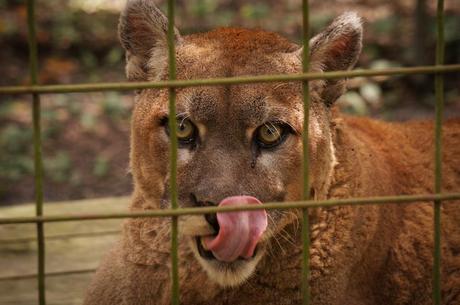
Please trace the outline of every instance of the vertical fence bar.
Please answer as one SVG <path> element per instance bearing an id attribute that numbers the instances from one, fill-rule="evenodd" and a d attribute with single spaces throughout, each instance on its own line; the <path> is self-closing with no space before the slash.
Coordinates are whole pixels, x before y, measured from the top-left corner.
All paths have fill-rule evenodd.
<path id="1" fill-rule="evenodd" d="M 309 168 L 309 147 L 308 143 L 309 133 L 309 108 L 310 104 L 309 93 L 309 81 L 303 81 L 302 84 L 303 104 L 304 116 L 302 137 L 303 149 L 303 163 L 302 167 L 303 185 L 303 190 L 302 199 L 305 200 L 309 199 L 310 193 Z M 310 303 L 309 274 L 310 239 L 309 234 L 309 228 L 308 209 L 302 209 L 302 241 L 303 245 L 302 266 L 302 277 L 301 282 L 302 300 L 302 304 L 307 305 Z M 303 26 L 303 32 L 302 39 L 303 43 L 302 62 L 302 68 L 304 73 L 309 71 L 309 5 L 308 0 L 303 0 L 302 4 Z"/>
<path id="2" fill-rule="evenodd" d="M 43 170 L 42 155 L 41 132 L 40 98 L 38 94 L 33 94 L 33 108 L 32 112 L 33 118 L 33 133 L 34 155 L 35 190 L 36 214 L 38 216 L 43 216 Z M 37 79 L 38 69 L 38 57 L 36 37 L 35 6 L 35 0 L 28 0 L 27 3 L 28 41 L 29 49 L 29 66 L 30 80 L 32 85 L 36 85 L 38 83 Z M 38 250 L 37 257 L 38 273 L 37 277 L 38 285 L 38 297 L 40 305 L 46 305 L 45 288 L 45 251 L 44 228 L 44 223 L 37 223 L 37 242 Z"/>
<path id="3" fill-rule="evenodd" d="M 435 74 L 435 81 L 436 109 L 435 134 L 435 193 L 437 194 L 441 193 L 442 185 L 442 126 L 444 102 L 444 78 L 443 74 Z M 433 273 L 433 299 L 435 305 L 441 305 L 441 201 L 437 199 L 434 203 L 434 250 Z M 436 65 L 442 65 L 444 61 L 444 50 L 445 46 L 444 41 L 444 0 L 437 0 L 437 36 L 436 59 Z"/>
<path id="4" fill-rule="evenodd" d="M 177 151 L 178 147 L 176 130 L 177 126 L 176 117 L 176 108 L 175 104 L 176 100 L 176 92 L 174 88 L 170 87 L 169 89 L 169 115 L 170 143 L 170 188 L 171 206 L 174 210 L 178 208 L 177 172 Z M 171 226 L 171 268 L 172 292 L 171 305 L 179 305 L 179 287 L 178 264 L 178 217 L 173 215 Z M 172 80 L 176 79 L 176 68 L 175 45 L 174 18 L 175 16 L 175 0 L 168 0 L 168 31 L 167 35 L 168 43 L 168 65 L 169 79 Z"/>

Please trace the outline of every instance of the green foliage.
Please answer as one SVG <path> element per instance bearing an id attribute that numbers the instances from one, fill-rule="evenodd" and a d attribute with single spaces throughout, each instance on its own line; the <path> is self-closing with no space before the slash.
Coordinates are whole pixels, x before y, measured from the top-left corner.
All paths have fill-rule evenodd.
<path id="1" fill-rule="evenodd" d="M 0 178 L 13 182 L 19 181 L 26 176 L 33 174 L 34 168 L 32 155 L 33 143 L 33 132 L 30 126 L 17 122 L 12 121 L 5 125 L 0 127 Z M 0 106 L 0 117 L 5 120 L 11 120 L 15 110 L 11 101 L 8 101 Z"/>
<path id="2" fill-rule="evenodd" d="M 327 14 L 328 15 L 318 14 L 312 14 L 310 17 L 310 28 L 311 26 L 310 34 L 317 33 L 319 32 L 326 27 L 331 23 L 335 16 Z"/>
<path id="3" fill-rule="evenodd" d="M 392 33 L 400 28 L 400 17 L 397 15 L 388 15 L 390 16 L 377 20 L 371 24 L 370 23 L 371 29 L 372 31 L 378 35 L 388 35 Z"/>
<path id="4" fill-rule="evenodd" d="M 73 101 L 68 103 L 67 109 L 71 115 L 75 117 L 80 115 L 82 111 L 82 104 L 77 101 Z"/>
<path id="5" fill-rule="evenodd" d="M 365 101 L 364 100 L 361 96 L 361 95 L 354 91 L 348 91 L 338 102 L 340 108 L 343 112 L 355 115 L 359 115 L 362 116 L 367 114 L 368 112 L 368 108 Z"/>
<path id="6" fill-rule="evenodd" d="M 58 151 L 54 157 L 48 157 L 44 159 L 44 167 L 45 175 L 55 182 L 65 182 L 69 180 L 72 167 L 72 163 L 70 158 L 67 152 L 63 151 Z"/>
<path id="7" fill-rule="evenodd" d="M 81 55 L 81 61 L 85 68 L 90 69 L 96 68 L 98 65 L 98 60 L 94 53 L 88 50 L 82 50 Z"/>
<path id="8" fill-rule="evenodd" d="M 257 20 L 262 19 L 266 17 L 270 11 L 269 6 L 266 4 L 262 2 L 263 3 L 248 3 L 241 6 L 240 11 L 240 15 L 244 18 L 246 18 L 250 20 Z"/>
<path id="9" fill-rule="evenodd" d="M 90 130 L 88 131 L 94 130 L 95 127 L 97 122 L 95 115 L 89 112 L 83 112 L 80 118 L 80 123 L 85 129 Z"/>
<path id="10" fill-rule="evenodd" d="M 93 175 L 97 176 L 98 177 L 103 177 L 107 175 L 109 171 L 110 168 L 109 159 L 104 156 L 100 155 L 98 156 L 97 156 L 94 162 L 93 171 Z"/>
<path id="11" fill-rule="evenodd" d="M 123 101 L 120 94 L 116 92 L 111 92 L 106 94 L 105 93 L 105 98 L 102 103 L 102 109 L 104 113 L 105 114 L 109 116 L 112 120 L 116 121 L 124 117 L 127 113 L 127 112 L 123 104 Z"/>
<path id="12" fill-rule="evenodd" d="M 7 36 L 11 35 L 15 35 L 18 32 L 19 28 L 18 24 L 14 22 L 5 18 L 4 20 L 0 19 L 0 34 Z M 0 4 L 0 10 L 3 9 Z"/>
<path id="13" fill-rule="evenodd" d="M 0 103 L 0 118 L 5 119 L 7 119 L 10 115 L 12 106 L 12 103 L 10 103 L 10 100 L 6 100 L 6 98 L 3 103 Z"/>
<path id="14" fill-rule="evenodd" d="M 62 48 L 68 48 L 71 44 L 80 40 L 81 39 L 80 32 L 76 28 L 74 24 L 74 16 L 70 10 L 64 10 L 54 16 L 53 21 L 57 26 L 51 27 L 51 37 L 53 44 Z"/>
<path id="15" fill-rule="evenodd" d="M 81 185 L 83 180 L 82 175 L 79 169 L 74 167 L 70 176 L 68 183 L 69 183 L 73 186 L 77 187 Z"/>
<path id="16" fill-rule="evenodd" d="M 218 14 L 217 15 L 214 21 L 216 27 L 228 26 L 232 21 L 235 17 L 235 12 L 228 10 L 224 10 L 226 11 L 223 11 Z"/>
<path id="17" fill-rule="evenodd" d="M 121 48 L 119 47 L 113 47 L 104 58 L 104 62 L 108 65 L 113 66 L 120 63 L 121 62 L 123 58 L 123 54 L 124 54 Z"/>
<path id="18" fill-rule="evenodd" d="M 43 140 L 57 136 L 59 134 L 61 127 L 59 119 L 58 111 L 56 109 L 52 108 L 45 108 L 41 111 L 42 119 L 42 134 Z"/>
<path id="19" fill-rule="evenodd" d="M 22 127 L 18 125 L 10 124 L 1 130 L 0 137 L 0 147 L 2 148 L 2 152 L 8 152 L 12 154 L 19 153 L 25 151 L 30 145 L 32 141 L 32 132 L 30 128 L 26 127 Z"/>
<path id="20" fill-rule="evenodd" d="M 192 0 L 187 3 L 187 4 L 190 8 L 191 13 L 196 16 L 199 17 L 205 17 L 209 14 L 214 13 L 218 6 L 219 2 L 220 1 L 210 0 Z"/>
<path id="21" fill-rule="evenodd" d="M 8 180 L 17 181 L 24 177 L 26 175 L 33 173 L 33 163 L 30 152 L 31 150 L 32 136 L 32 132 L 30 128 L 18 126 L 20 125 L 10 124 L 1 130 L 0 131 L 0 177 L 5 178 Z"/>
<path id="22" fill-rule="evenodd" d="M 449 43 L 449 42 L 453 42 L 455 41 L 460 42 L 460 19 L 458 15 L 446 15 L 445 18 L 445 26 L 444 24 L 445 32 L 445 41 Z"/>
<path id="23" fill-rule="evenodd" d="M 0 157 L 0 170 L 1 174 L 0 177 L 5 178 L 13 182 L 16 181 L 20 181 L 24 176 L 32 174 L 34 169 L 33 161 L 31 157 L 23 155 L 18 155 L 13 158 L 10 154 L 10 158 L 5 158 L 5 156 Z"/>

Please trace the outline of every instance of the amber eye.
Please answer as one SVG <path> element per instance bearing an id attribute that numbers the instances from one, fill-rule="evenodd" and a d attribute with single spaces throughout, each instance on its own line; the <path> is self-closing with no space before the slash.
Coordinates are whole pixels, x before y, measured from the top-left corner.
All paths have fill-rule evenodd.
<path id="1" fill-rule="evenodd" d="M 177 124 L 177 132 L 176 132 L 178 140 L 184 143 L 188 143 L 193 141 L 195 140 L 196 132 L 196 126 L 188 119 L 178 119 Z"/>
<path id="2" fill-rule="evenodd" d="M 284 126 L 276 123 L 266 123 L 259 127 L 256 131 L 256 140 L 257 144 L 263 148 L 270 148 L 275 146 L 281 143 L 285 134 L 285 130 Z"/>
<path id="3" fill-rule="evenodd" d="M 183 146 L 183 145 L 187 145 L 193 148 L 197 143 L 199 139 L 198 138 L 199 134 L 196 125 L 192 123 L 192 121 L 185 117 L 177 117 L 176 122 L 176 132 L 178 143 Z M 167 135 L 170 136 L 170 132 L 168 120 L 166 116 L 160 119 L 160 125 L 163 126 Z"/>

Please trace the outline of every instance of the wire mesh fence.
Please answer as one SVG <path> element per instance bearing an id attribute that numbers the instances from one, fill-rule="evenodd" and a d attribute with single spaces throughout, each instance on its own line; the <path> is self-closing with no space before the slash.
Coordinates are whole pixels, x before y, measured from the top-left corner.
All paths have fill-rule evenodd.
<path id="1" fill-rule="evenodd" d="M 444 73 L 460 71 L 460 64 L 444 65 L 444 0 L 437 0 L 437 45 L 435 66 L 430 66 L 369 70 L 339 71 L 320 73 L 309 73 L 309 10 L 308 0 L 302 0 L 303 28 L 303 36 L 302 73 L 289 75 L 273 75 L 251 76 L 210 79 L 176 80 L 176 71 L 174 37 L 175 0 L 168 0 L 168 44 L 169 80 L 158 82 L 131 82 L 60 85 L 39 85 L 37 81 L 38 69 L 35 12 L 36 0 L 27 0 L 29 51 L 30 56 L 29 65 L 31 86 L 8 86 L 0 87 L 0 94 L 32 94 L 33 115 L 36 217 L 0 218 L 0 225 L 32 223 L 36 224 L 38 251 L 38 267 L 37 274 L 26 274 L 21 277 L 38 277 L 38 304 L 46 305 L 45 288 L 45 277 L 57 275 L 53 273 L 45 274 L 45 246 L 44 225 L 49 222 L 78 221 L 101 219 L 152 217 L 172 217 L 171 242 L 171 275 L 172 289 L 171 304 L 180 304 L 180 292 L 178 272 L 178 217 L 185 215 L 264 209 L 303 209 L 302 232 L 303 254 L 301 280 L 303 304 L 310 304 L 309 277 L 309 238 L 308 209 L 329 206 L 395 203 L 408 203 L 424 201 L 432 201 L 434 210 L 433 228 L 434 240 L 433 283 L 433 302 L 437 305 L 441 304 L 441 276 L 440 272 L 441 248 L 441 201 L 460 199 L 460 193 L 443 194 L 441 180 L 442 174 L 441 159 L 442 145 L 441 140 L 444 97 L 443 87 Z M 178 192 L 176 179 L 177 167 L 177 138 L 175 133 L 171 132 L 170 143 L 170 186 L 171 208 L 138 212 L 49 216 L 43 215 L 43 174 L 40 114 L 40 93 L 60 93 L 102 91 L 117 91 L 152 88 L 169 88 L 169 115 L 175 118 L 175 89 L 180 87 L 228 85 L 246 83 L 275 82 L 279 81 L 301 81 L 304 107 L 303 138 L 303 192 L 302 201 L 267 203 L 261 206 L 257 205 L 217 207 L 179 208 L 177 196 Z M 308 130 L 309 122 L 309 81 L 317 79 L 331 79 L 362 76 L 398 75 L 420 74 L 435 74 L 436 113 L 435 118 L 435 169 L 434 194 L 341 199 L 314 201 L 309 198 Z M 169 120 L 170 130 L 176 130 L 176 120 Z M 82 272 L 90 272 L 94 270 L 74 270 L 58 275 Z"/>

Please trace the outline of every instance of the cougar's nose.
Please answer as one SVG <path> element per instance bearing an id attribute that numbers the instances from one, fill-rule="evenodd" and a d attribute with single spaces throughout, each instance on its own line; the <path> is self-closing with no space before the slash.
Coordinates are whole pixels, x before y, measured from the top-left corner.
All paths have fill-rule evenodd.
<path id="1" fill-rule="evenodd" d="M 191 199 L 194 205 L 195 206 L 200 207 L 204 207 L 217 206 L 217 204 L 213 202 L 205 200 L 201 201 L 197 198 L 195 194 L 191 193 Z M 206 220 L 211 226 L 214 229 L 216 233 L 219 232 L 219 226 L 216 214 L 212 213 L 213 214 L 205 214 L 204 216 Z"/>

